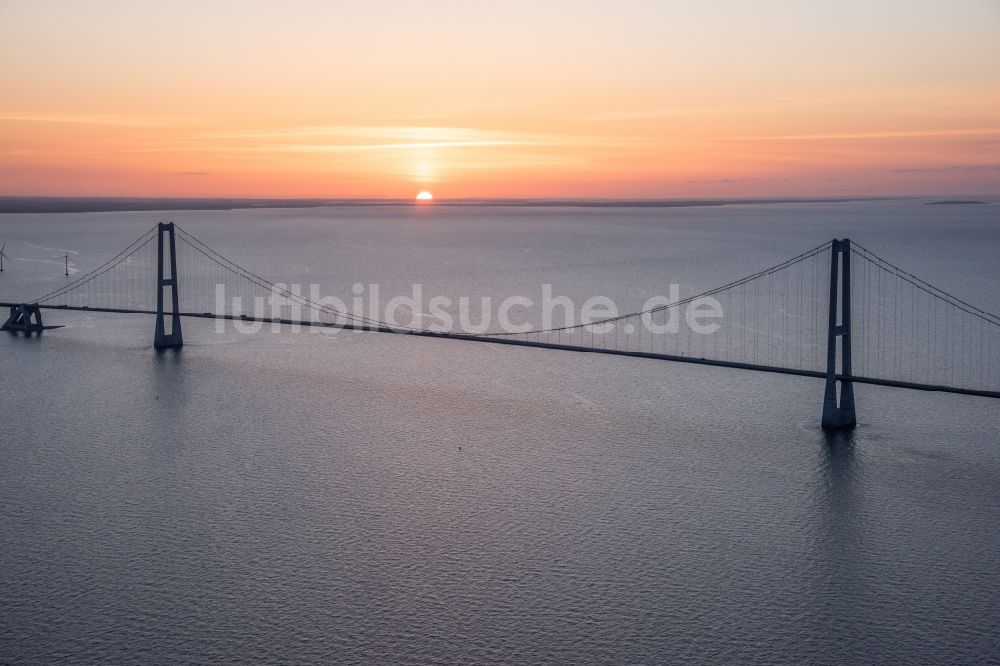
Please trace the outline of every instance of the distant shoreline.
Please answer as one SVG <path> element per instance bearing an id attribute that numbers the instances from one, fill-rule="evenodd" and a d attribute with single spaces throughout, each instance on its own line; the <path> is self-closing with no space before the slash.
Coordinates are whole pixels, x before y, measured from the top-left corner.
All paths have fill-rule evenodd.
<path id="1" fill-rule="evenodd" d="M 988 202 L 977 200 L 941 200 L 937 201 L 926 202 L 925 205 L 988 205 Z"/>
<path id="2" fill-rule="evenodd" d="M 0 213 L 73 213 L 96 212 L 132 212 L 254 209 L 380 206 L 417 206 L 412 199 L 258 199 L 236 198 L 158 198 L 84 197 L 36 197 L 0 196 Z M 747 205 L 841 203 L 872 201 L 911 200 L 917 197 L 828 197 L 824 198 L 739 198 L 717 199 L 465 199 L 436 200 L 433 204 L 420 204 L 441 207 L 473 206 L 528 207 L 636 208 L 657 208 Z"/>

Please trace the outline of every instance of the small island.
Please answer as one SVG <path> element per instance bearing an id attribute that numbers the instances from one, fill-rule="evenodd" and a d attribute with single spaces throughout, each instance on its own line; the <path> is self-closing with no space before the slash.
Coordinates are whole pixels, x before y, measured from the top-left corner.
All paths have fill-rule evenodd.
<path id="1" fill-rule="evenodd" d="M 942 201 L 925 202 L 925 205 L 988 205 L 988 202 L 976 200 L 940 200 Z"/>

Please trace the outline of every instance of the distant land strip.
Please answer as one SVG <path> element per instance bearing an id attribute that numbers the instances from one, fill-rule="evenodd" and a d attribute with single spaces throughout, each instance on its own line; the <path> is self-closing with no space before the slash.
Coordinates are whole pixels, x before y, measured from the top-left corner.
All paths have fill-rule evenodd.
<path id="1" fill-rule="evenodd" d="M 198 210 L 223 210 L 265 208 L 303 208 L 369 206 L 417 206 L 413 199 L 258 199 L 234 198 L 144 198 L 0 196 L 0 213 L 63 213 Z M 472 206 L 626 208 L 659 208 L 740 205 L 840 203 L 870 201 L 909 200 L 915 197 L 847 197 L 841 198 L 768 198 L 685 199 L 440 199 L 431 204 L 418 204 L 437 207 Z"/>
<path id="2" fill-rule="evenodd" d="M 938 201 L 925 202 L 927 203 L 924 205 L 988 205 L 987 202 L 978 200 L 942 200 Z"/>

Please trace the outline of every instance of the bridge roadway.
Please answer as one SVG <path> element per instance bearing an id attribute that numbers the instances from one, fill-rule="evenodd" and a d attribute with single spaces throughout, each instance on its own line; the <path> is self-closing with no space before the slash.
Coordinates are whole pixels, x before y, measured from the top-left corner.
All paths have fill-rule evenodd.
<path id="1" fill-rule="evenodd" d="M 179 316 L 189 318 L 230 320 L 364 331 L 433 338 L 470 341 L 580 352 L 587 352 L 749 370 L 788 375 L 826 379 L 826 372 L 756 364 L 638 351 L 632 351 L 514 339 L 503 337 L 493 337 L 454 333 L 353 325 L 239 315 L 219 315 L 211 313 L 197 313 L 179 312 Z M 980 390 L 891 380 L 854 375 L 848 377 L 838 374 L 836 378 L 857 383 L 925 391 L 950 393 L 1000 399 L 1000 391 Z M 140 310 L 58 305 L 38 305 L 41 309 L 119 314 L 138 314 L 157 315 L 156 310 Z M 20 303 L 0 302 L 0 308 L 16 306 Z"/>

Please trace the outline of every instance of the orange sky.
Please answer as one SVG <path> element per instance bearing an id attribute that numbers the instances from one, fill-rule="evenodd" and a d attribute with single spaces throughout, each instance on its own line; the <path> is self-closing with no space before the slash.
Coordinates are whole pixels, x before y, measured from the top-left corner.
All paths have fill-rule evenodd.
<path id="1" fill-rule="evenodd" d="M 580 1 L 234 1 L 191 2 L 0 0 L 0 195 L 75 195 L 314 197 L 409 197 L 426 188 L 439 197 L 689 197 L 1000 193 L 1000 4 L 994 0 L 827 0 Z"/>

